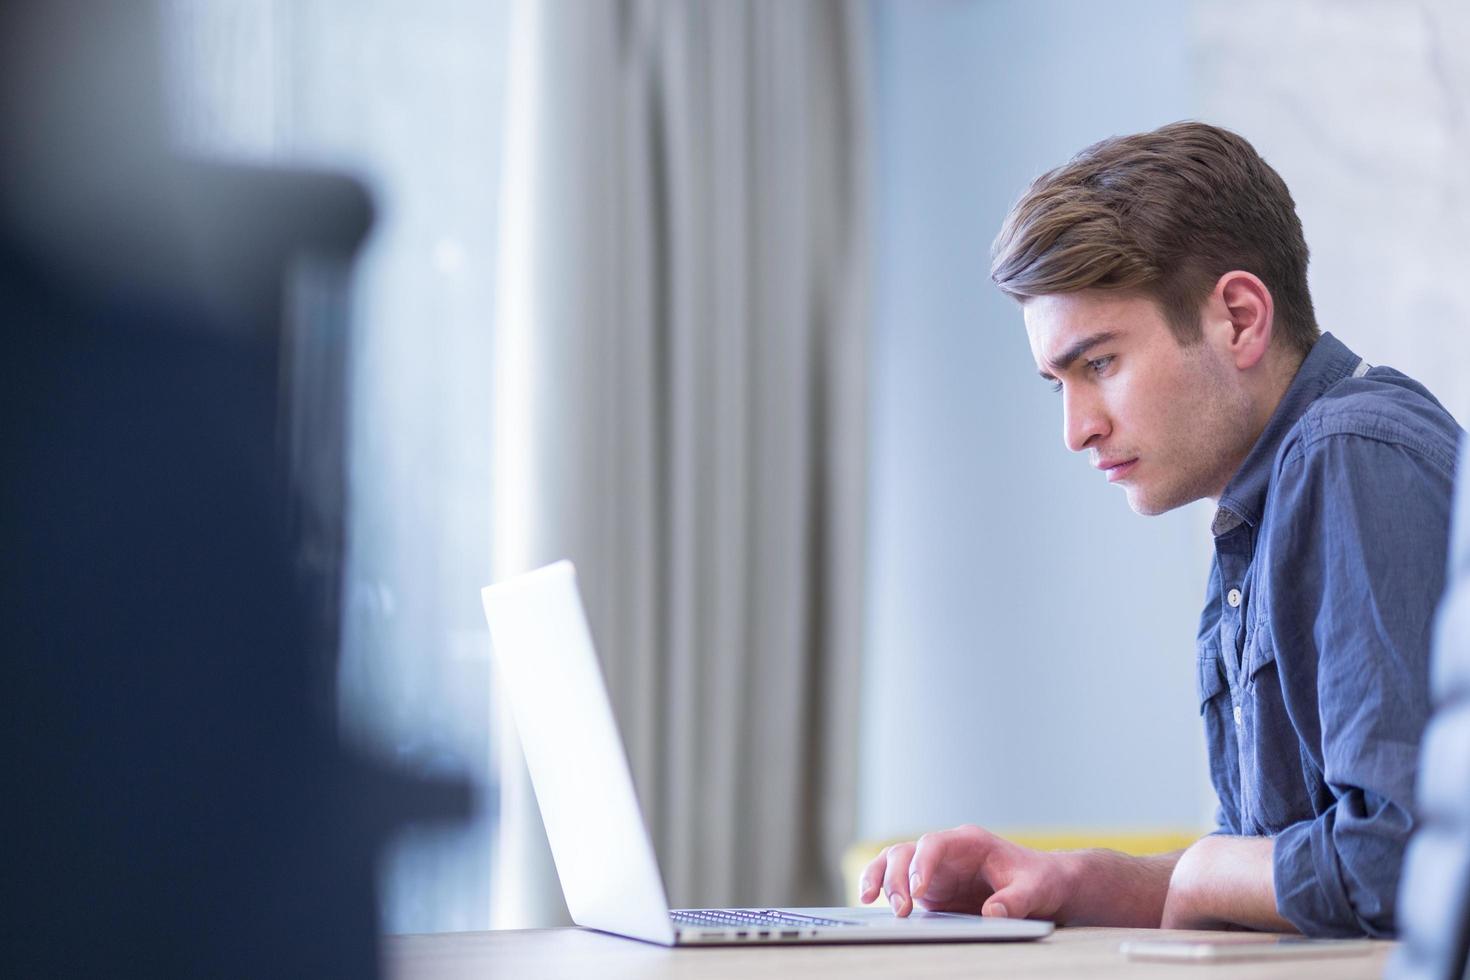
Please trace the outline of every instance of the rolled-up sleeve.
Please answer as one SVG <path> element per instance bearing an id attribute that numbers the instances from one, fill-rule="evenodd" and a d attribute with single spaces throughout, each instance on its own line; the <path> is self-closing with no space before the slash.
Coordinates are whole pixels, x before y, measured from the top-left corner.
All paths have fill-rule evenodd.
<path id="1" fill-rule="evenodd" d="M 1273 526 L 1263 548 L 1275 600 L 1270 613 L 1285 706 L 1303 740 L 1304 765 L 1320 772 L 1321 790 L 1316 818 L 1292 824 L 1274 835 L 1274 879 L 1278 912 L 1307 936 L 1393 935 L 1395 899 L 1406 842 L 1414 823 L 1412 806 L 1417 752 L 1429 711 L 1428 666 L 1433 613 L 1444 582 L 1453 460 L 1444 460 L 1380 431 L 1315 433 L 1285 454 L 1271 491 L 1277 512 L 1294 516 Z"/>

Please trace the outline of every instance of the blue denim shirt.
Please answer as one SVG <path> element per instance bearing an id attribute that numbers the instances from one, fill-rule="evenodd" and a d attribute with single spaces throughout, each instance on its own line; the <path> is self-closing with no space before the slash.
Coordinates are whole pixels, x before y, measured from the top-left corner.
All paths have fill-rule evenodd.
<path id="1" fill-rule="evenodd" d="M 1424 387 L 1395 370 L 1369 366 L 1328 333 L 1316 343 L 1259 439 L 1220 499 L 1213 525 L 1215 554 L 1198 635 L 1198 685 L 1221 834 L 1274 837 L 1274 879 L 1278 912 L 1306 935 L 1391 935 L 1394 931 L 1394 903 L 1405 843 L 1413 824 L 1413 792 L 1418 745 L 1429 713 L 1428 667 L 1432 619 L 1444 582 L 1453 478 L 1460 427 Z"/>

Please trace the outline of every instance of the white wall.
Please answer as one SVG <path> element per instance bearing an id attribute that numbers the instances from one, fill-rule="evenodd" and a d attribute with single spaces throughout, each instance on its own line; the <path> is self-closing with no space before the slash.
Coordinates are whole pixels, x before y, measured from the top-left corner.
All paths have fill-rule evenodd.
<path id="1" fill-rule="evenodd" d="M 1427 0 L 1412 4 L 1389 0 L 1344 4 L 1331 0 L 1302 0 L 1286 5 L 1267 0 L 1201 0 L 1195 4 L 1196 68 L 1201 109 L 1212 120 L 1246 134 L 1291 187 L 1312 253 L 1310 280 L 1319 322 L 1372 363 L 1394 366 L 1424 382 L 1462 423 L 1470 419 L 1470 155 L 1470 7 L 1461 0 Z M 1241 23 L 1267 28 L 1243 32 Z"/>
<path id="2" fill-rule="evenodd" d="M 1190 68 L 1191 21 L 1187 6 L 1168 2 L 906 2 L 875 3 L 876 322 L 874 335 L 869 604 L 861 761 L 860 832 L 865 836 L 900 835 L 972 820 L 998 828 L 1138 828 L 1203 826 L 1212 813 L 1194 685 L 1194 638 L 1209 559 L 1206 504 L 1150 520 L 1133 515 L 1122 495 L 1062 445 L 1059 401 L 1035 375 L 1018 309 L 988 281 L 989 245 L 1006 212 L 1030 179 L 1092 141 L 1196 115 Z"/>

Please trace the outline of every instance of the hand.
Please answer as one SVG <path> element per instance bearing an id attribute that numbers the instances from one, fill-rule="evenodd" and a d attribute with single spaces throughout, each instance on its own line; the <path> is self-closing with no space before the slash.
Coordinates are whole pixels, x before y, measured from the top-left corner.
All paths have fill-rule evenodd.
<path id="1" fill-rule="evenodd" d="M 1070 853 L 1041 852 L 1018 846 L 976 826 L 965 826 L 924 835 L 917 841 L 889 846 L 865 868 L 860 885 L 860 900 L 866 904 L 876 900 L 881 886 L 897 916 L 908 916 L 915 906 L 926 910 L 959 912 L 1001 917 L 1059 919 L 1075 886 L 1075 863 Z"/>

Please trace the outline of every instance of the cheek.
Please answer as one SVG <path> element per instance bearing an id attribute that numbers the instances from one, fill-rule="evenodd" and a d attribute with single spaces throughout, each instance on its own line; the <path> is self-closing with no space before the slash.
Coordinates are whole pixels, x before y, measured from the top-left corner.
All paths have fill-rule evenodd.
<path id="1" fill-rule="evenodd" d="M 1210 390 L 1207 379 L 1186 374 L 1160 376 L 1147 385 L 1142 385 L 1137 411 L 1141 418 L 1147 419 L 1152 431 L 1176 432 L 1188 429 L 1192 418 L 1197 416 L 1201 400 Z"/>
<path id="2" fill-rule="evenodd" d="M 1145 379 L 1122 379 L 1105 400 L 1110 415 L 1117 429 L 1127 438 L 1147 439 L 1167 428 L 1174 415 L 1175 393 L 1147 383 Z"/>

